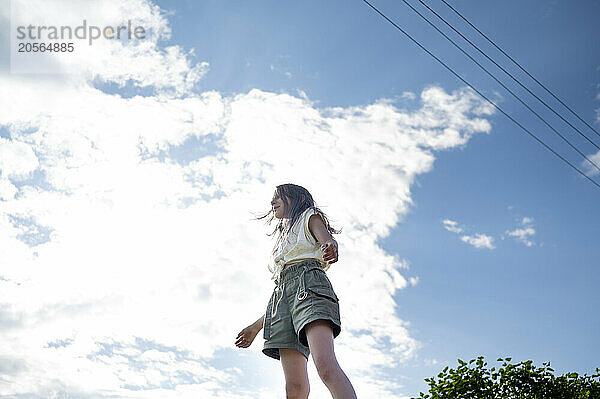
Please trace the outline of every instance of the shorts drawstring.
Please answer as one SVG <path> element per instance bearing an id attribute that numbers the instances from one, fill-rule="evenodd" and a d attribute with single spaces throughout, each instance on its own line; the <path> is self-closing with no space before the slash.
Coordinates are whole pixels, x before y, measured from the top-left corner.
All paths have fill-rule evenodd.
<path id="1" fill-rule="evenodd" d="M 278 285 L 275 289 L 276 292 L 281 291 L 281 296 L 278 300 L 277 298 L 276 300 L 275 306 L 272 311 L 271 316 L 274 317 L 277 311 L 277 308 L 280 301 L 283 297 L 284 291 L 285 282 L 282 282 L 281 287 Z"/>
<path id="2" fill-rule="evenodd" d="M 304 266 L 300 275 L 299 279 L 300 286 L 297 298 L 300 301 L 304 300 L 307 296 L 307 293 L 305 287 L 305 273 L 307 270 L 306 266 L 305 268 Z"/>
<path id="3" fill-rule="evenodd" d="M 306 289 L 305 278 L 305 274 L 308 270 L 312 270 L 314 268 L 303 264 L 299 277 L 299 288 L 297 298 L 299 301 L 303 301 L 308 295 Z M 276 315 L 278 305 L 282 298 L 283 299 L 285 282 L 281 282 L 281 273 L 275 281 L 276 285 L 275 290 L 278 294 L 276 297 L 276 301 L 275 305 L 272 309 L 272 317 Z M 278 299 L 279 293 L 281 295 Z"/>

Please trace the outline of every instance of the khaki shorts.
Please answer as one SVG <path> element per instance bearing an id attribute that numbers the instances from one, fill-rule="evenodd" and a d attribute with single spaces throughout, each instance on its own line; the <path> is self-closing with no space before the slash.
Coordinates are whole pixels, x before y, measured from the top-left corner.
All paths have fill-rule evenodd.
<path id="1" fill-rule="evenodd" d="M 341 326 L 338 299 L 328 278 L 320 263 L 316 260 L 311 259 L 294 263 L 283 270 L 269 301 L 265 313 L 263 338 L 266 340 L 262 352 L 266 355 L 275 359 L 280 360 L 279 348 L 294 348 L 301 352 L 307 359 L 310 353 L 305 330 L 307 324 L 318 319 L 328 320 L 332 328 L 334 338 L 340 334 Z"/>

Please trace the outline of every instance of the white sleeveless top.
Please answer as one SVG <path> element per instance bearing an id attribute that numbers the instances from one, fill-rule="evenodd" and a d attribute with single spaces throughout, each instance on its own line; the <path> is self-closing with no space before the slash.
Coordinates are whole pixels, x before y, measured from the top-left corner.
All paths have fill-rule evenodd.
<path id="1" fill-rule="evenodd" d="M 269 265 L 269 271 L 273 273 L 271 280 L 278 280 L 284 265 L 299 262 L 297 261 L 308 259 L 315 259 L 320 262 L 324 271 L 328 269 L 330 265 L 323 260 L 323 252 L 320 246 L 310 232 L 308 224 L 311 215 L 319 213 L 312 208 L 307 208 L 300 216 L 297 220 L 287 236 L 284 236 L 279 245 L 275 250 L 271 257 L 271 261 Z"/>

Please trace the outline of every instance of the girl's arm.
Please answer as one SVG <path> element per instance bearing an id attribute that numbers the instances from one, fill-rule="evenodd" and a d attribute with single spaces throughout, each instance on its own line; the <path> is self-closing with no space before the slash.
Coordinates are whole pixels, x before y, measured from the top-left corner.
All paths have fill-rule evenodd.
<path id="1" fill-rule="evenodd" d="M 259 331 L 263 328 L 264 320 L 264 313 L 260 318 L 253 323 L 253 326 Z"/>
<path id="2" fill-rule="evenodd" d="M 338 260 L 338 244 L 326 227 L 321 217 L 317 213 L 310 216 L 308 225 L 310 231 L 321 245 L 324 252 L 323 259 L 325 262 L 334 263 Z"/>
<path id="3" fill-rule="evenodd" d="M 237 334 L 235 345 L 240 348 L 246 348 L 250 346 L 258 333 L 263 328 L 263 324 L 264 316 L 261 316 L 258 320 L 242 330 Z"/>

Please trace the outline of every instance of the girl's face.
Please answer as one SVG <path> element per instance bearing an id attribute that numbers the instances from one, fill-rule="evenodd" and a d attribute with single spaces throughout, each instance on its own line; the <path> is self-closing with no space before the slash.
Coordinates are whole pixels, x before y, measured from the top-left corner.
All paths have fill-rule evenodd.
<path id="1" fill-rule="evenodd" d="M 278 194 L 276 190 L 271 201 L 271 205 L 273 209 L 274 215 L 276 218 L 281 219 L 285 217 L 284 212 L 284 201 Z M 288 204 L 289 206 L 289 202 L 285 202 Z"/>

